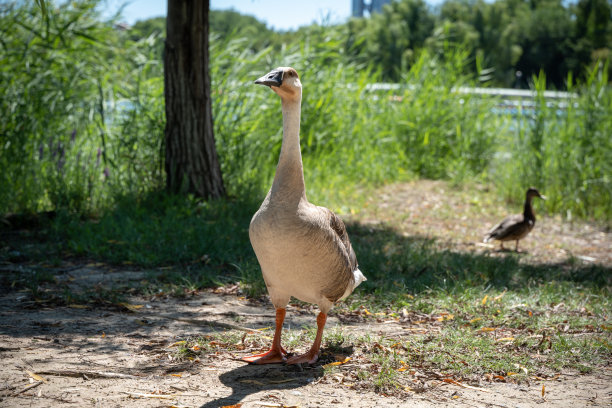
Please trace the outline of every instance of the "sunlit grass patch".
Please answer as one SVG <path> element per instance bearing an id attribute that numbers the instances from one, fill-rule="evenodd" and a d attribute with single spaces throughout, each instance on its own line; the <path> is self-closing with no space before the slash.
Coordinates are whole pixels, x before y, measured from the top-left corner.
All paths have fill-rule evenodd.
<path id="1" fill-rule="evenodd" d="M 354 321 L 347 327 L 343 325 L 328 328 L 324 333 L 322 352 L 317 366 L 322 366 L 323 376 L 321 380 L 353 388 L 368 389 L 387 395 L 402 395 L 413 392 L 420 392 L 448 383 L 482 387 L 488 382 L 522 382 L 555 378 L 568 372 L 590 373 L 612 356 L 609 316 L 583 315 L 584 322 L 574 325 L 568 316 L 580 311 L 557 308 L 556 314 L 566 317 L 565 326 L 560 326 L 545 312 L 550 305 L 538 305 L 537 297 L 529 311 L 521 311 L 519 317 L 514 316 L 515 309 L 502 306 L 504 302 L 514 302 L 519 295 L 503 291 L 490 294 L 492 309 L 483 308 L 489 301 L 489 297 L 469 297 L 463 301 L 450 304 L 444 296 L 438 298 L 432 293 L 414 296 L 409 301 L 416 302 L 418 296 L 424 296 L 435 309 L 427 313 L 394 309 L 395 304 L 390 304 L 384 312 L 366 299 L 360 299 L 361 308 L 339 307 L 331 315 Z M 228 352 L 237 357 L 267 350 L 272 340 L 273 327 L 255 332 L 219 332 L 197 339 L 188 339 L 183 351 L 187 357 L 205 359 L 209 356 Z M 283 346 L 291 353 L 303 353 L 311 345 L 315 332 L 314 326 L 301 329 L 285 327 L 283 331 Z M 359 328 L 363 323 L 376 328 L 373 333 Z M 388 334 L 381 331 L 383 320 L 386 327 L 394 327 Z M 531 325 L 525 324 L 525 318 L 538 321 Z"/>

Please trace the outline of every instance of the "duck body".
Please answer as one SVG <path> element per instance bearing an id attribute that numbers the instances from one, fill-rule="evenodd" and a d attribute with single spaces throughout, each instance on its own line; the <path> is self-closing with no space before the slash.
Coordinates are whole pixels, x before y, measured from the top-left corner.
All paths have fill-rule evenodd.
<path id="1" fill-rule="evenodd" d="M 531 217 L 527 217 L 523 214 L 518 214 L 506 217 L 503 221 L 494 227 L 487 233 L 486 242 L 487 242 L 493 239 L 503 241 L 519 240 L 523 238 L 532 230 L 535 225 L 535 216 Z"/>
<path id="2" fill-rule="evenodd" d="M 546 199 L 536 188 L 529 188 L 526 193 L 523 213 L 509 216 L 488 231 L 484 238 L 484 242 L 488 242 L 491 240 L 496 240 L 500 241 L 500 246 L 503 251 L 503 242 L 508 241 L 516 241 L 516 245 L 515 250 L 518 251 L 519 241 L 528 235 L 535 226 L 536 219 L 531 200 L 535 197 Z"/>
<path id="3" fill-rule="evenodd" d="M 283 138 L 279 160 L 272 186 L 258 211 L 254 214 L 249 227 L 249 238 L 262 270 L 262 274 L 272 302 L 276 310 L 276 328 L 272 346 L 268 352 L 243 358 L 247 362 L 261 364 L 284 362 L 291 364 L 304 363 L 313 363 L 317 360 L 327 314 L 335 302 L 346 297 L 366 278 L 358 268 L 357 260 L 342 220 L 330 210 L 307 202 L 299 140 L 301 100 L 301 85 L 298 74 L 293 68 L 280 67 L 258 79 L 255 83 L 268 86 L 281 97 L 283 120 Z M 305 354 L 287 359 L 287 352 L 282 348 L 280 338 L 287 305 L 292 297 L 318 305 L 320 312 L 317 318 L 317 334 L 311 349 Z"/>

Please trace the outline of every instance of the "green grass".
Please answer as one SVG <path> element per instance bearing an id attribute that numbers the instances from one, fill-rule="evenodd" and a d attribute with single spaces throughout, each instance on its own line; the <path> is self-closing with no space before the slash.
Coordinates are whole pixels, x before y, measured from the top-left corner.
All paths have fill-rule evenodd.
<path id="1" fill-rule="evenodd" d="M 483 380 L 521 382 L 537 377 L 548 378 L 566 370 L 590 373 L 612 358 L 610 343 L 611 318 L 610 270 L 609 266 L 570 262 L 559 264 L 523 262 L 519 255 L 509 254 L 503 257 L 453 251 L 435 239 L 405 234 L 389 224 L 361 224 L 358 212 L 347 226 L 362 269 L 369 277 L 348 299 L 335 307 L 331 313 L 354 322 L 326 330 L 321 365 L 333 362 L 340 356 L 351 357 L 349 369 L 339 365 L 322 369 L 324 379 L 339 375 L 354 386 L 389 394 L 422 390 L 427 380 L 446 378 L 473 384 Z M 132 295 L 155 296 L 161 294 L 181 297 L 208 287 L 237 283 L 243 295 L 261 297 L 266 294 L 260 270 L 249 242 L 247 228 L 257 203 L 235 199 L 210 202 L 183 199 L 156 193 L 124 200 L 98 219 L 79 219 L 61 213 L 38 229 L 11 233 L 14 239 L 0 249 L 0 262 L 25 266 L 22 272 L 2 273 L 2 286 L 11 290 L 21 290 L 40 305 L 65 305 L 74 304 L 117 308 Z M 60 268 L 63 258 L 75 263 L 104 262 L 108 267 L 148 271 L 144 279 L 118 287 L 78 292 L 60 289 L 52 272 Z M 259 334 L 222 330 L 202 338 L 188 338 L 184 344 L 177 346 L 176 358 L 206 358 L 209 353 L 224 352 L 243 353 L 260 351 L 268 346 L 273 332 L 269 329 Z M 284 331 L 283 346 L 292 351 L 306 351 L 315 336 L 314 323 L 307 328 Z M 397 322 L 414 330 L 401 329 L 389 334 L 362 334 L 344 328 L 362 323 L 376 324 L 378 320 Z"/>
<path id="2" fill-rule="evenodd" d="M 89 259 L 117 266 L 157 271 L 152 278 L 156 283 L 196 289 L 226 282 L 242 282 L 242 287 L 249 295 L 258 296 L 265 292 L 259 268 L 248 238 L 248 224 L 259 203 L 237 199 L 205 202 L 153 193 L 148 195 L 127 197 L 98 219 L 81 219 L 61 212 L 42 229 L 22 232 L 26 243 L 16 240 L 0 249 L 0 258 L 11 263 L 16 253 L 24 260 L 48 265 L 64 258 Z M 609 267 L 571 263 L 561 265 L 539 264 L 520 262 L 520 256 L 511 254 L 502 257 L 456 252 L 445 248 L 432 238 L 405 234 L 388 224 L 363 225 L 356 221 L 347 225 L 362 270 L 366 271 L 369 279 L 358 290 L 372 295 L 372 301 L 382 307 L 387 303 L 407 304 L 406 296 L 431 291 L 446 293 L 450 303 L 459 296 L 471 301 L 486 294 L 486 289 L 512 291 L 527 296 L 534 287 L 547 302 L 578 302 L 580 298 L 572 298 L 575 290 L 584 289 L 586 296 L 604 296 L 610 282 Z M 420 301 L 410 306 L 429 313 L 435 305 Z M 359 219 L 359 213 L 352 218 Z"/>
<path id="3" fill-rule="evenodd" d="M 446 321 L 440 324 L 429 323 L 420 326 L 427 334 L 383 335 L 359 335 L 342 328 L 333 328 L 326 331 L 321 355 L 318 364 L 322 365 L 324 379 L 339 379 L 346 386 L 368 389 L 388 395 L 398 395 L 408 392 L 423 392 L 427 382 L 451 380 L 467 384 L 477 384 L 488 381 L 496 381 L 520 383 L 538 379 L 550 379 L 567 372 L 590 373 L 610 359 L 612 351 L 609 331 L 584 332 L 582 336 L 541 331 L 534 335 L 524 331 L 511 337 L 503 337 L 454 321 Z M 231 352 L 235 355 L 245 355 L 267 349 L 272 334 L 269 330 L 256 334 L 231 331 L 224 331 L 205 336 L 187 338 L 178 344 L 174 357 L 181 359 L 206 359 L 210 353 Z M 313 330 L 284 329 L 283 346 L 291 352 L 302 351 L 312 342 L 314 335 Z"/>
<path id="4" fill-rule="evenodd" d="M 599 205 L 612 200 L 611 160 L 607 157 L 612 150 L 612 143 L 609 133 L 612 123 L 612 100 L 606 66 L 593 68 L 585 83 L 576 86 L 572 81 L 572 76 L 568 77 L 568 91 L 575 95 L 566 101 L 558 102 L 546 100 L 543 95 L 546 81 L 544 74 L 534 79 L 534 85 L 537 95 L 534 99 L 536 106 L 534 113 L 527 111 L 513 121 L 514 130 L 502 133 L 498 150 L 506 153 L 507 158 L 498 161 L 492 179 L 499 191 L 509 198 L 520 200 L 527 185 L 537 186 L 550 198 L 543 204 L 550 213 L 560 213 L 568 219 L 579 218 L 591 218 L 609 222 L 612 216 L 612 205 Z"/>

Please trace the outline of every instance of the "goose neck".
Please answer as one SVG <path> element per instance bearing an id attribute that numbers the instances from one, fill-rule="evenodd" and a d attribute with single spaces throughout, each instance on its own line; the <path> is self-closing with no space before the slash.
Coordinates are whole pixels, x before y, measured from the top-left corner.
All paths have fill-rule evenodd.
<path id="1" fill-rule="evenodd" d="M 282 100 L 283 130 L 283 136 L 279 160 L 271 192 L 273 197 L 282 198 L 286 200 L 291 199 L 299 199 L 305 196 L 305 188 L 299 136 L 301 104 L 299 100 L 295 101 L 290 101 Z"/>

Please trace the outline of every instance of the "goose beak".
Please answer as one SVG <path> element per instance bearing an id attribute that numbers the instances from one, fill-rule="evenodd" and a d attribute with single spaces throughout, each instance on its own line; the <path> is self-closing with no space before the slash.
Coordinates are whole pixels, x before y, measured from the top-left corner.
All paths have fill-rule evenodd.
<path id="1" fill-rule="evenodd" d="M 255 80 L 255 84 L 270 86 L 280 87 L 282 83 L 283 75 L 283 71 L 276 69 L 267 74 Z"/>
<path id="2" fill-rule="evenodd" d="M 547 200 L 547 197 L 544 195 L 540 194 L 539 197 L 540 198 L 543 200 Z"/>

